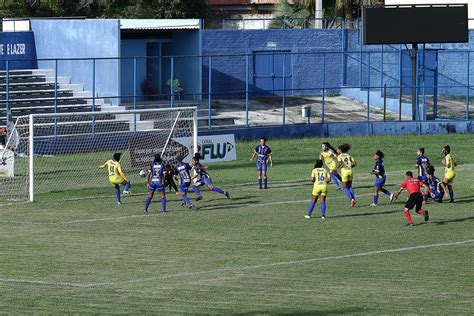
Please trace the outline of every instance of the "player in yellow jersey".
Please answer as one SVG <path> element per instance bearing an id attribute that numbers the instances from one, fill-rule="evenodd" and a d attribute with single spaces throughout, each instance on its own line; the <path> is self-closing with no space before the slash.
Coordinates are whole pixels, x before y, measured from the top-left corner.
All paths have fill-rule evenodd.
<path id="1" fill-rule="evenodd" d="M 322 152 L 320 153 L 320 157 L 319 159 L 323 160 L 329 170 L 329 174 L 333 182 L 336 184 L 337 190 L 340 190 L 341 188 L 338 181 L 343 181 L 337 171 L 338 166 L 337 157 L 337 150 L 331 146 L 328 142 L 324 142 L 321 146 L 322 146 Z"/>
<path id="2" fill-rule="evenodd" d="M 453 157 L 451 156 L 450 151 L 450 147 L 451 146 L 448 145 L 444 146 L 442 152 L 445 157 L 442 161 L 442 163 L 445 167 L 445 173 L 444 178 L 441 183 L 441 185 L 444 190 L 445 194 L 449 192 L 450 199 L 450 203 L 454 203 L 454 194 L 452 184 L 454 179 L 456 175 L 455 170 L 454 171 L 456 165 L 457 165 Z"/>
<path id="3" fill-rule="evenodd" d="M 354 158 L 349 155 L 348 152 L 351 147 L 349 144 L 343 144 L 338 147 L 338 152 L 339 154 L 337 158 L 338 160 L 338 166 L 341 170 L 341 174 L 343 190 L 350 202 L 352 208 L 356 205 L 355 192 L 352 186 L 353 177 L 352 168 L 358 165 Z"/>
<path id="4" fill-rule="evenodd" d="M 321 218 L 324 219 L 326 211 L 326 203 L 325 203 L 328 185 L 331 179 L 327 171 L 323 167 L 323 161 L 320 159 L 318 159 L 315 164 L 311 174 L 311 181 L 314 183 L 311 197 L 311 201 L 308 210 L 308 214 L 304 216 L 306 219 L 310 219 L 314 208 L 317 201 L 320 196 L 321 210 Z"/>
<path id="5" fill-rule="evenodd" d="M 112 160 L 108 160 L 98 167 L 101 168 L 107 168 L 108 173 L 109 181 L 115 188 L 116 192 L 116 199 L 119 205 L 121 204 L 120 188 L 120 184 L 125 185 L 124 189 L 123 194 L 130 194 L 129 189 L 131 185 L 128 179 L 124 175 L 119 162 L 121 157 L 121 153 L 114 153 Z"/>

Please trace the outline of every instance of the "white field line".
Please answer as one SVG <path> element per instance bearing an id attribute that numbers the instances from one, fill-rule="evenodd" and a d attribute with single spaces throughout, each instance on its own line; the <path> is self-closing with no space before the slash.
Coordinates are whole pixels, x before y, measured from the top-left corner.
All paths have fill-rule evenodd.
<path id="1" fill-rule="evenodd" d="M 399 248 L 388 249 L 384 249 L 366 252 L 335 256 L 322 257 L 291 261 L 284 261 L 258 265 L 240 266 L 203 271 L 189 272 L 184 272 L 154 277 L 121 281 L 111 282 L 89 283 L 65 282 L 58 282 L 39 280 L 33 280 L 10 278 L 0 278 L 0 282 L 5 283 L 19 283 L 37 285 L 46 285 L 64 287 L 70 287 L 87 288 L 109 286 L 137 283 L 141 283 L 153 281 L 166 280 L 184 277 L 190 277 L 202 275 L 225 273 L 226 272 L 235 272 L 253 270 L 263 268 L 268 268 L 280 266 L 289 266 L 314 262 L 321 261 L 326 261 L 346 259 L 392 253 L 399 253 L 422 249 L 436 248 L 470 244 L 474 242 L 474 238 L 469 240 L 448 242 Z"/>
<path id="2" fill-rule="evenodd" d="M 28 224 L 51 225 L 70 224 L 91 222 L 112 221 L 134 218 L 141 218 L 153 216 L 163 216 L 159 210 L 158 212 L 145 215 L 137 215 L 139 214 L 125 216 L 115 217 L 99 218 L 85 219 L 65 221 L 53 222 L 44 222 L 22 221 L 0 220 L 0 224 Z M 258 204 L 252 203 L 237 205 L 233 206 L 233 208 L 253 208 L 265 206 L 279 205 L 283 204 L 298 203 L 309 203 L 309 198 L 304 200 L 282 201 L 275 202 L 261 203 Z M 219 207 L 214 205 L 208 205 L 212 209 L 207 209 L 207 206 L 203 206 L 203 210 L 210 211 L 214 210 Z M 328 200 L 339 199 L 347 199 L 347 196 L 339 196 L 335 197 L 327 197 Z M 366 194 L 357 194 L 356 197 L 368 196 L 372 196 L 374 193 L 370 193 Z M 225 205 L 219 206 L 223 209 L 225 209 Z"/>
<path id="3" fill-rule="evenodd" d="M 271 181 L 271 175 L 269 175 L 271 188 L 277 189 L 282 188 L 286 188 L 285 184 L 291 184 L 295 183 L 305 185 L 303 184 L 311 185 L 309 177 L 307 178 L 286 180 L 279 180 Z M 111 195 L 96 195 L 92 196 L 86 196 L 82 197 L 57 200 L 59 202 L 67 202 L 85 200 L 95 199 L 110 198 Z M 254 182 L 250 182 L 234 184 L 224 184 L 224 188 L 243 187 L 257 184 L 256 183 L 256 178 Z M 370 175 L 368 172 L 363 174 L 354 176 L 354 181 L 366 180 L 370 182 L 370 179 L 375 179 L 373 175 Z M 0 204 L 0 207 L 29 203 L 28 201 L 20 201 L 22 202 L 17 202 L 2 204 Z M 457 167 L 456 170 L 470 169 L 474 164 L 464 164 Z M 402 171 L 398 171 L 386 172 L 386 175 L 398 175 L 403 174 L 407 171 Z M 145 192 L 141 193 L 132 193 L 131 196 L 138 196 L 145 195 L 148 193 Z M 51 203 L 50 201 L 46 202 L 40 202 L 35 203 Z M 357 181 L 354 186 L 357 190 Z M 440 173 L 438 170 L 438 176 Z M 253 186 L 251 189 L 254 190 Z"/>

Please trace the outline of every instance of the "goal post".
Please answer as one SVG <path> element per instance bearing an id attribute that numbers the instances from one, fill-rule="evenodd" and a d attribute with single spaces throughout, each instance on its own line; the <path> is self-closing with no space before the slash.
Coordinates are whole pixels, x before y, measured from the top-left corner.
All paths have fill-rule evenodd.
<path id="1" fill-rule="evenodd" d="M 138 110 L 63 113 L 59 114 L 35 114 L 18 117 L 15 125 L 18 145 L 14 150 L 15 170 L 13 177 L 0 177 L 0 203 L 7 201 L 34 201 L 39 194 L 51 192 L 72 191 L 84 191 L 94 195 L 94 189 L 108 187 L 107 171 L 97 167 L 111 158 L 116 151 L 122 154 L 121 165 L 125 175 L 131 182 L 144 182 L 138 175 L 140 170 L 148 168 L 156 154 L 161 154 L 164 160 L 174 165 L 179 157 L 189 160 L 198 148 L 197 133 L 198 127 L 197 107 L 176 107 L 174 108 Z"/>

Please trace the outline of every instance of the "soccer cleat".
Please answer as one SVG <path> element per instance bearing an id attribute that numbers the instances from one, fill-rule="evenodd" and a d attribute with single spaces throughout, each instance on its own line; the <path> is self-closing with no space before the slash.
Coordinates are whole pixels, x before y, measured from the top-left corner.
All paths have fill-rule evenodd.
<path id="1" fill-rule="evenodd" d="M 267 189 L 269 187 L 265 186 L 264 185 L 264 189 Z"/>
<path id="2" fill-rule="evenodd" d="M 424 213 L 424 220 L 426 223 L 429 219 L 429 213 L 426 209 Z"/>
<path id="3" fill-rule="evenodd" d="M 259 187 L 259 189 L 264 189 L 261 187 Z"/>
<path id="4" fill-rule="evenodd" d="M 195 207 L 193 205 L 189 205 L 188 208 L 189 209 L 193 209 Z"/>
<path id="5" fill-rule="evenodd" d="M 341 187 L 337 187 L 336 190 L 341 190 L 342 188 Z"/>
<path id="6" fill-rule="evenodd" d="M 165 215 L 168 213 L 166 211 L 162 211 L 162 214 Z"/>
<path id="7" fill-rule="evenodd" d="M 448 202 L 450 203 L 454 203 L 454 199 L 452 199 Z"/>
<path id="8" fill-rule="evenodd" d="M 117 202 L 117 203 L 119 206 L 123 204 L 121 202 Z"/>
<path id="9" fill-rule="evenodd" d="M 352 207 L 354 207 L 356 204 L 356 200 L 354 199 L 352 199 L 350 205 Z"/>
<path id="10" fill-rule="evenodd" d="M 396 201 L 397 199 L 397 197 L 392 193 L 390 196 L 390 203 L 392 203 Z"/>
<path id="11" fill-rule="evenodd" d="M 199 201 L 203 199 L 203 197 L 202 196 L 198 196 L 194 199 L 197 201 Z"/>
<path id="12" fill-rule="evenodd" d="M 415 224 L 407 224 L 406 226 L 410 228 L 414 228 L 415 226 Z"/>
<path id="13" fill-rule="evenodd" d="M 186 202 L 183 201 L 181 204 L 181 207 L 185 207 L 186 206 Z"/>
<path id="14" fill-rule="evenodd" d="M 324 220 L 325 218 L 325 216 L 323 216 L 320 218 Z"/>
<path id="15" fill-rule="evenodd" d="M 230 199 L 230 195 L 229 192 L 226 191 L 225 194 L 226 198 L 229 199 Z"/>
<path id="16" fill-rule="evenodd" d="M 378 204 L 373 203 L 371 204 L 370 205 L 370 206 L 375 207 L 379 206 L 378 205 Z"/>
<path id="17" fill-rule="evenodd" d="M 130 191 L 124 190 L 123 193 L 125 195 L 129 195 L 132 193 Z"/>
<path id="18" fill-rule="evenodd" d="M 305 215 L 304 218 L 309 219 L 312 217 L 308 215 Z"/>
<path id="19" fill-rule="evenodd" d="M 147 215 L 148 213 L 148 211 L 146 210 L 144 210 L 144 214 Z"/>

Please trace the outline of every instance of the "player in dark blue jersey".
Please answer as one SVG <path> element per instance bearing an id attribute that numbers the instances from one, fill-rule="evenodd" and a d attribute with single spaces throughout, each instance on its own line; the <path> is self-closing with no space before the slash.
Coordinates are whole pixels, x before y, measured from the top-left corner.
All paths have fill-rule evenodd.
<path id="1" fill-rule="evenodd" d="M 374 191 L 373 202 L 370 206 L 377 206 L 378 204 L 379 193 L 380 191 L 389 196 L 391 201 L 393 194 L 387 190 L 383 187 L 386 181 L 386 177 L 383 160 L 384 156 L 383 152 L 378 149 L 374 155 L 375 164 L 371 174 L 376 176 L 374 187 Z"/>
<path id="2" fill-rule="evenodd" d="M 175 167 L 175 174 L 179 177 L 180 183 L 179 192 L 184 201 L 182 205 L 183 207 L 187 204 L 190 209 L 194 207 L 192 203 L 187 196 L 188 191 L 191 184 L 192 178 L 190 172 L 192 169 L 191 165 L 187 163 L 184 163 L 182 157 L 178 157 L 178 163 Z"/>
<path id="3" fill-rule="evenodd" d="M 147 181 L 149 194 L 146 200 L 144 212 L 146 215 L 148 212 L 148 208 L 153 198 L 155 190 L 156 192 L 157 190 L 160 194 L 162 206 L 162 210 L 163 214 L 166 214 L 166 198 L 164 182 L 165 171 L 165 167 L 162 161 L 160 154 L 156 154 L 153 163 L 151 164 L 149 172 L 147 177 Z"/>
<path id="4" fill-rule="evenodd" d="M 196 153 L 194 157 L 192 159 L 192 166 L 194 171 L 193 180 L 195 180 L 195 186 L 198 187 L 202 186 L 207 185 L 208 189 L 215 192 L 225 195 L 229 200 L 230 196 L 229 192 L 221 190 L 220 188 L 214 186 L 212 180 L 207 172 L 208 166 L 204 166 L 200 163 L 199 158 L 200 160 L 200 154 Z"/>
<path id="5" fill-rule="evenodd" d="M 440 203 L 442 203 L 445 192 L 441 184 L 441 181 L 434 175 L 435 171 L 435 168 L 431 165 L 427 167 L 427 182 L 431 192 L 431 197 L 436 201 Z M 424 200 L 427 201 L 428 199 L 428 195 L 426 191 L 424 195 Z"/>
<path id="6" fill-rule="evenodd" d="M 260 143 L 255 149 L 250 160 L 251 162 L 257 155 L 257 168 L 259 189 L 262 189 L 262 178 L 264 184 L 263 189 L 267 189 L 268 178 L 267 175 L 267 163 L 269 162 L 271 168 L 273 165 L 272 156 L 272 152 L 270 148 L 266 143 L 266 139 L 267 138 L 263 137 L 260 139 Z"/>
<path id="7" fill-rule="evenodd" d="M 430 164 L 430 160 L 425 155 L 425 149 L 424 147 L 420 147 L 417 151 L 416 167 L 417 169 L 417 176 L 419 180 L 426 184 L 427 182 L 427 178 L 426 169 Z"/>

